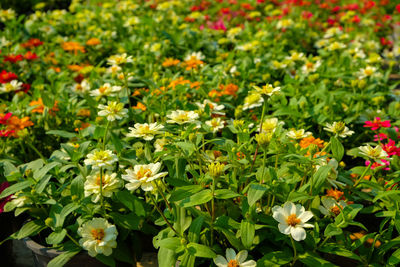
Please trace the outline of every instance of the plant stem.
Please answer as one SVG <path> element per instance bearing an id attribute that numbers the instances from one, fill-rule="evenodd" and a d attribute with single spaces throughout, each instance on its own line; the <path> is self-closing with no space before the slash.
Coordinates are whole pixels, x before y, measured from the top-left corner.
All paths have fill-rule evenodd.
<path id="1" fill-rule="evenodd" d="M 107 135 L 109 129 L 110 123 L 110 121 L 107 122 L 107 123 L 105 132 L 103 140 L 103 150 L 105 150 L 105 147 Z"/>
<path id="2" fill-rule="evenodd" d="M 212 219 L 210 227 L 211 238 L 210 242 L 211 246 L 213 245 L 214 237 L 214 226 L 213 226 L 215 219 L 215 202 L 214 198 L 215 192 L 215 178 L 213 178 L 212 185 L 212 191 L 211 208 L 211 215 Z"/>
<path id="3" fill-rule="evenodd" d="M 66 236 L 75 244 L 79 247 L 81 247 L 79 243 L 70 235 L 69 236 L 68 232 L 66 232 Z"/>
<path id="4" fill-rule="evenodd" d="M 43 155 L 38 149 L 33 146 L 30 140 L 27 140 L 29 141 L 25 143 L 28 144 L 29 147 L 36 152 L 41 159 L 46 163 L 47 161 L 45 157 Z"/>
<path id="5" fill-rule="evenodd" d="M 355 183 L 353 186 L 354 187 L 356 187 L 361 181 L 365 175 L 371 167 L 372 165 L 372 160 L 370 163 L 366 168 L 360 177 Z"/>
<path id="6" fill-rule="evenodd" d="M 290 238 L 293 249 L 294 254 L 293 259 L 291 266 L 295 266 L 294 265 L 297 259 L 297 253 L 294 241 L 291 235 L 290 234 Z"/>
<path id="7" fill-rule="evenodd" d="M 266 104 L 267 106 L 266 100 L 264 100 L 264 103 L 262 111 L 260 126 L 260 128 L 259 132 L 261 133 L 262 131 L 262 127 L 265 114 L 266 108 Z M 258 142 L 256 148 L 254 155 L 251 167 L 250 172 L 251 173 L 253 169 L 257 155 L 259 146 Z"/>
<path id="8" fill-rule="evenodd" d="M 172 213 L 172 208 L 166 198 L 159 186 L 155 180 L 154 183 L 156 186 L 158 191 L 162 197 L 171 213 Z"/>
<path id="9" fill-rule="evenodd" d="M 100 178 L 99 182 L 100 188 L 99 187 L 100 193 L 100 202 L 101 208 L 104 214 L 105 214 L 105 211 L 103 203 L 103 193 L 102 195 L 103 191 L 103 170 L 101 166 L 100 169 Z"/>
<path id="10" fill-rule="evenodd" d="M 158 206 L 153 196 L 150 191 L 150 193 L 149 194 L 152 201 L 157 210 L 167 224 L 170 228 L 172 230 L 179 236 L 182 237 L 175 229 L 167 219 L 161 210 Z"/>

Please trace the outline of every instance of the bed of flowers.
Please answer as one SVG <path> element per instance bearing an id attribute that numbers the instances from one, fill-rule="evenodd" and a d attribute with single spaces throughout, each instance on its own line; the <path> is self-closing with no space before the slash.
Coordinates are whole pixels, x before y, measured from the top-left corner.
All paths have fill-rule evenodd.
<path id="1" fill-rule="evenodd" d="M 47 266 L 62 266 L 78 253 L 86 253 L 107 265 L 137 264 L 149 240 L 157 254 L 160 267 L 183 266 L 393 266 L 400 263 L 400 190 L 400 148 L 399 144 L 400 110 L 398 83 L 400 44 L 400 5 L 388 0 L 339 1 L 297 0 L 78 1 L 73 0 L 68 10 L 42 11 L 46 4 L 38 4 L 34 13 L 20 16 L 10 9 L 0 10 L 0 183 L 0 212 L 9 212 L 26 221 L 9 239 L 31 238 L 42 245 L 64 251 Z"/>

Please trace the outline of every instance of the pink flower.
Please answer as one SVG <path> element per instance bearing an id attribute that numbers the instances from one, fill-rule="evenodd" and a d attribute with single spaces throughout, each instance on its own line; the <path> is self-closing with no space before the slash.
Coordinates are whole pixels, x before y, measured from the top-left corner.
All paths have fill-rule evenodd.
<path id="1" fill-rule="evenodd" d="M 382 127 L 386 128 L 391 127 L 391 124 L 389 120 L 383 121 L 382 122 L 380 117 L 375 117 L 373 121 L 366 121 L 364 127 L 372 128 L 370 129 L 372 130 L 376 130 Z"/>
<path id="2" fill-rule="evenodd" d="M 400 155 L 400 148 L 396 147 L 395 142 L 394 140 L 390 139 L 389 138 L 389 142 L 386 144 L 382 144 L 382 147 L 385 152 L 387 152 L 388 156 L 396 155 Z"/>
<path id="3" fill-rule="evenodd" d="M 386 160 L 382 160 L 384 159 L 380 160 L 383 164 L 376 162 L 375 162 L 371 165 L 371 169 L 374 169 L 382 166 L 386 166 L 386 167 L 382 169 L 385 170 L 390 170 L 389 166 L 390 164 L 390 162 Z M 371 163 L 368 159 L 365 163 L 366 167 L 367 166 Z"/>
<path id="4" fill-rule="evenodd" d="M 12 116 L 12 113 L 8 112 L 10 113 L 6 113 L 4 116 L 0 116 L 0 125 L 3 125 L 7 124 L 8 119 Z"/>
<path id="5" fill-rule="evenodd" d="M 0 213 L 4 212 L 4 207 L 7 202 L 12 198 L 12 195 L 10 195 L 2 199 L 0 199 Z M 5 189 L 9 187 L 9 183 L 8 182 L 4 182 L 0 184 L 0 193 L 2 193 Z"/>
<path id="6" fill-rule="evenodd" d="M 381 141 L 388 138 L 389 137 L 385 134 L 383 133 L 379 133 L 376 135 L 374 135 L 374 141 Z"/>

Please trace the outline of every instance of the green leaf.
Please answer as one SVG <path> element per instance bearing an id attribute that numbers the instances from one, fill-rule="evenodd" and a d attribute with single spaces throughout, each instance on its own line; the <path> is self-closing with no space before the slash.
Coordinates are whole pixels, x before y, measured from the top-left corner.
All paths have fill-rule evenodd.
<path id="1" fill-rule="evenodd" d="M 159 267 L 168 267 L 175 266 L 176 264 L 176 254 L 173 250 L 162 247 L 161 246 L 158 252 L 158 261 Z"/>
<path id="2" fill-rule="evenodd" d="M 276 251 L 265 254 L 261 259 L 257 261 L 257 266 L 262 267 L 275 267 L 282 266 L 290 262 L 291 262 L 293 255 L 287 252 L 281 251 Z"/>
<path id="3" fill-rule="evenodd" d="M 343 257 L 350 258 L 356 260 L 361 261 L 361 258 L 356 254 L 344 248 L 338 246 L 338 244 L 326 244 L 326 245 L 318 249 L 320 251 L 331 254 L 338 255 Z"/>
<path id="4" fill-rule="evenodd" d="M 15 237 L 18 239 L 22 239 L 27 237 L 38 233 L 42 230 L 46 228 L 46 227 L 41 220 L 34 220 L 36 221 L 31 221 L 23 225 L 22 227 L 18 232 L 17 236 Z"/>
<path id="5" fill-rule="evenodd" d="M 169 201 L 174 202 L 176 202 L 184 199 L 202 190 L 203 188 L 202 186 L 198 185 L 190 185 L 188 186 L 183 186 L 179 187 L 174 191 L 171 194 L 171 198 L 170 196 Z"/>
<path id="6" fill-rule="evenodd" d="M 400 190 L 389 190 L 391 191 L 387 191 L 379 192 L 375 198 L 374 197 L 373 202 L 375 202 L 380 199 L 384 198 L 389 197 L 389 201 L 390 200 L 390 196 L 392 196 L 400 194 Z M 395 199 L 398 200 L 398 198 Z"/>
<path id="7" fill-rule="evenodd" d="M 193 143 L 185 142 L 176 142 L 175 144 L 179 147 L 189 156 L 195 151 L 195 145 Z"/>
<path id="8" fill-rule="evenodd" d="M 317 195 L 320 191 L 328 176 L 328 175 L 332 168 L 332 166 L 328 165 L 324 165 L 326 166 L 321 166 L 313 176 L 312 179 L 313 195 Z"/>
<path id="9" fill-rule="evenodd" d="M 242 220 L 241 225 L 241 229 L 240 231 L 241 235 L 241 239 L 242 243 L 246 249 L 250 249 L 253 243 L 254 238 L 255 234 L 255 225 L 252 223 L 248 221 L 244 220 Z"/>
<path id="10" fill-rule="evenodd" d="M 142 228 L 142 224 L 143 222 L 140 216 L 139 218 L 135 213 L 123 214 L 113 212 L 109 214 L 113 219 L 113 220 L 116 224 L 129 230 L 139 230 Z"/>
<path id="11" fill-rule="evenodd" d="M 182 257 L 181 262 L 181 266 L 190 267 L 194 267 L 196 257 L 188 253 L 190 252 L 186 251 Z M 173 266 L 172 264 L 171 266 Z"/>
<path id="12" fill-rule="evenodd" d="M 325 237 L 329 237 L 338 235 L 342 234 L 342 229 L 336 226 L 335 224 L 331 223 L 330 225 L 329 223 L 325 229 L 324 234 Z"/>
<path id="13" fill-rule="evenodd" d="M 47 173 L 48 172 L 55 167 L 61 165 L 61 163 L 59 162 L 52 162 L 48 164 L 34 172 L 33 177 L 34 179 L 38 181 L 44 177 Z"/>
<path id="14" fill-rule="evenodd" d="M 217 256 L 214 251 L 207 246 L 195 243 L 189 243 L 187 246 L 187 248 L 190 254 L 196 256 L 196 257 L 209 258 L 213 258 Z"/>
<path id="15" fill-rule="evenodd" d="M 75 133 L 69 132 L 61 130 L 49 130 L 51 131 L 47 131 L 46 134 L 50 135 L 54 135 L 66 138 L 73 138 L 79 136 Z"/>
<path id="16" fill-rule="evenodd" d="M 212 198 L 212 193 L 210 189 L 206 189 L 190 196 L 191 197 L 186 198 L 181 201 L 180 201 L 179 205 L 185 207 L 189 207 L 199 205 L 207 202 L 211 200 Z"/>
<path id="17" fill-rule="evenodd" d="M 111 256 L 106 256 L 102 254 L 98 254 L 96 257 L 97 260 L 108 266 L 112 267 L 116 267 L 116 263 L 113 257 Z"/>
<path id="18" fill-rule="evenodd" d="M 396 265 L 400 263 L 400 248 L 396 250 L 390 257 L 388 261 L 389 264 L 392 265 Z"/>
<path id="19" fill-rule="evenodd" d="M 332 267 L 337 266 L 321 258 L 317 255 L 310 252 L 307 252 L 299 256 L 299 260 L 308 266 L 315 266 Z"/>
<path id="20" fill-rule="evenodd" d="M 67 216 L 71 213 L 78 208 L 79 208 L 79 205 L 76 203 L 71 203 L 62 208 L 62 209 L 59 216 L 59 220 L 57 220 L 56 225 L 56 227 L 62 227 Z"/>
<path id="21" fill-rule="evenodd" d="M 4 174 L 8 182 L 16 181 L 18 177 L 19 178 L 23 176 L 21 174 L 20 172 L 11 162 L 7 161 L 3 161 L 2 163 L 4 170 Z"/>
<path id="22" fill-rule="evenodd" d="M 136 215 L 144 217 L 146 215 L 145 208 L 142 201 L 139 198 L 127 191 L 120 191 L 116 193 L 116 195 L 117 199 L 123 204 L 131 211 L 135 212 Z"/>
<path id="23" fill-rule="evenodd" d="M 74 195 L 78 197 L 78 199 L 82 199 L 84 196 L 84 178 L 80 175 L 79 175 L 72 180 L 71 185 L 71 195 Z"/>
<path id="24" fill-rule="evenodd" d="M 218 189 L 216 190 L 215 191 L 215 197 L 218 199 L 227 199 L 237 197 L 241 196 L 239 194 L 231 190 L 227 189 Z"/>
<path id="25" fill-rule="evenodd" d="M 199 216 L 194 220 L 193 221 L 189 229 L 189 231 L 188 238 L 190 242 L 198 242 L 202 226 L 204 221 L 204 217 L 203 216 Z"/>
<path id="26" fill-rule="evenodd" d="M 340 141 L 335 137 L 333 135 L 330 140 L 331 144 L 331 148 L 333 156 L 335 157 L 338 162 L 340 162 L 343 157 L 344 153 L 344 148 Z"/>
<path id="27" fill-rule="evenodd" d="M 20 191 L 32 185 L 33 184 L 31 181 L 27 180 L 27 181 L 20 182 L 10 186 L 3 191 L 0 195 L 0 199 L 8 196 L 15 193 Z"/>
<path id="28" fill-rule="evenodd" d="M 161 248 L 166 248 L 174 251 L 181 247 L 182 246 L 181 241 L 181 239 L 177 237 L 169 237 L 171 238 L 166 238 L 159 241 L 158 241 L 157 245 Z"/>
<path id="29" fill-rule="evenodd" d="M 46 242 L 51 245 L 56 245 L 62 242 L 65 237 L 66 233 L 67 233 L 66 229 L 62 229 L 62 230 L 57 232 L 53 232 L 46 238 Z"/>
<path id="30" fill-rule="evenodd" d="M 37 184 L 35 188 L 36 192 L 40 194 L 41 193 L 42 193 L 52 176 L 50 175 L 45 175 Z"/>
<path id="31" fill-rule="evenodd" d="M 76 248 L 76 249 L 69 251 L 67 251 L 61 254 L 50 261 L 47 265 L 47 267 L 61 267 L 63 266 L 71 259 L 82 250 L 80 248 Z"/>
<path id="32" fill-rule="evenodd" d="M 248 202 L 249 206 L 251 206 L 255 204 L 263 195 L 267 189 L 265 186 L 258 184 L 251 184 L 249 188 L 248 195 Z"/>
<path id="33" fill-rule="evenodd" d="M 310 195 L 306 193 L 293 191 L 293 192 L 290 193 L 287 200 L 290 201 L 295 202 L 303 200 L 307 200 L 312 199 L 315 197 Z"/>

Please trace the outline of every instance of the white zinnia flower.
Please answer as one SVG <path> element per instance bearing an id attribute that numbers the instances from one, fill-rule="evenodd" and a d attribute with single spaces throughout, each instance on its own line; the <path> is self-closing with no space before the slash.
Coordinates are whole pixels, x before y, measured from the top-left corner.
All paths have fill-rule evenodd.
<path id="1" fill-rule="evenodd" d="M 154 142 L 155 152 L 159 152 L 164 150 L 164 147 L 167 143 L 168 145 L 168 142 L 166 138 L 160 138 L 162 139 L 158 139 Z"/>
<path id="2" fill-rule="evenodd" d="M 376 75 L 377 68 L 376 67 L 368 66 L 365 68 L 361 68 L 357 74 L 359 79 L 363 79 L 365 78 L 377 76 Z"/>
<path id="3" fill-rule="evenodd" d="M 287 134 L 288 137 L 294 139 L 301 139 L 309 136 L 313 134 L 310 132 L 305 132 L 305 130 L 304 129 L 294 130 L 296 129 L 291 129 Z"/>
<path id="4" fill-rule="evenodd" d="M 126 55 L 128 54 L 124 53 L 119 55 L 114 55 L 110 57 L 107 61 L 109 65 L 119 65 L 117 66 L 127 63 L 132 63 L 133 61 L 132 56 L 128 56 Z"/>
<path id="5" fill-rule="evenodd" d="M 232 248 L 228 248 L 227 250 L 226 248 L 226 258 L 222 257 L 224 256 L 219 255 L 215 258 L 214 259 L 214 263 L 219 267 L 256 267 L 257 263 L 253 260 L 245 261 L 247 259 L 248 253 L 246 250 L 242 250 L 237 255 L 236 253 Z"/>
<path id="6" fill-rule="evenodd" d="M 219 112 L 221 111 L 226 107 L 222 104 L 220 105 L 211 101 L 207 99 L 206 99 L 202 102 L 204 103 L 197 102 L 196 104 L 199 108 L 200 109 L 204 111 L 206 107 L 207 106 L 208 106 L 212 114 L 222 115 L 226 115 L 225 114 L 224 112 Z"/>
<path id="7" fill-rule="evenodd" d="M 224 121 L 220 118 L 212 118 L 214 119 L 205 122 L 205 124 L 211 127 L 213 132 L 214 133 L 215 133 L 224 128 Z"/>
<path id="8" fill-rule="evenodd" d="M 123 103 L 118 103 L 114 101 L 111 101 L 110 103 L 109 101 L 107 106 L 101 104 L 97 107 L 102 110 L 98 112 L 98 115 L 101 116 L 107 117 L 107 120 L 110 121 L 119 120 L 123 118 L 128 112 L 129 111 L 125 108 Z"/>
<path id="9" fill-rule="evenodd" d="M 279 122 L 277 118 L 273 117 L 274 118 L 269 118 L 265 119 L 262 125 L 262 129 L 261 132 L 271 133 L 275 132 L 276 128 L 280 125 L 282 125 L 285 123 L 282 121 Z M 260 132 L 260 127 L 258 127 L 258 131 Z"/>
<path id="10" fill-rule="evenodd" d="M 133 170 L 128 168 L 126 171 L 127 175 L 122 175 L 122 178 L 129 182 L 124 186 L 130 191 L 136 190 L 139 186 L 145 191 L 152 191 L 153 189 L 152 181 L 165 176 L 169 173 L 163 172 L 159 173 L 161 167 L 161 163 L 153 163 L 145 165 L 135 165 Z"/>
<path id="11" fill-rule="evenodd" d="M 281 90 L 281 88 L 279 87 L 273 87 L 273 85 L 269 84 L 265 84 L 267 85 L 262 86 L 262 88 L 258 87 L 259 86 L 254 86 L 254 87 L 258 93 L 262 94 L 260 95 L 265 95 L 270 96 L 278 94 Z"/>
<path id="12" fill-rule="evenodd" d="M 355 132 L 350 130 L 349 129 L 345 124 L 344 122 L 334 122 L 331 124 L 327 123 L 325 128 L 323 129 L 329 132 L 331 132 L 343 138 L 350 136 Z"/>
<path id="13" fill-rule="evenodd" d="M 90 95 L 93 96 L 101 97 L 102 96 L 110 96 L 114 95 L 122 90 L 122 87 L 120 86 L 112 86 L 108 83 L 106 83 L 101 86 L 101 87 L 90 92 Z"/>
<path id="14" fill-rule="evenodd" d="M 192 111 L 176 110 L 177 111 L 173 111 L 166 117 L 170 119 L 166 121 L 168 122 L 166 123 L 176 123 L 180 125 L 187 123 L 192 123 L 196 121 L 196 120 L 199 116 L 196 112 Z"/>
<path id="15" fill-rule="evenodd" d="M 252 109 L 256 107 L 257 107 L 261 106 L 264 101 L 263 97 L 258 93 L 252 93 L 247 96 L 246 97 L 244 100 L 243 110 Z"/>
<path id="16" fill-rule="evenodd" d="M 301 67 L 302 73 L 307 74 L 311 73 L 316 72 L 316 71 L 321 65 L 321 61 L 319 60 L 315 62 L 315 63 L 311 61 L 307 61 L 302 67 L 302 69 Z"/>
<path id="17" fill-rule="evenodd" d="M 137 123 L 133 126 L 135 127 L 129 127 L 130 132 L 125 136 L 130 137 L 142 138 L 147 141 L 149 141 L 153 139 L 156 134 L 159 134 L 163 132 L 159 131 L 164 128 L 164 126 L 156 122 L 151 124 L 145 123 L 143 124 Z"/>
<path id="18" fill-rule="evenodd" d="M 12 80 L 11 82 L 7 83 L 1 85 L 0 89 L 0 93 L 6 93 L 14 91 L 16 91 L 22 88 L 22 82 L 16 81 L 18 80 Z"/>
<path id="19" fill-rule="evenodd" d="M 84 182 L 85 197 L 92 195 L 92 199 L 91 197 L 92 202 L 97 203 L 100 199 L 100 173 L 98 172 L 92 175 L 88 176 L 87 177 L 85 183 Z M 111 197 L 113 193 L 118 191 L 118 189 L 121 185 L 121 184 L 120 180 L 116 177 L 117 175 L 116 173 L 108 174 L 104 173 L 101 180 L 102 184 L 102 195 L 105 197 Z"/>
<path id="20" fill-rule="evenodd" d="M 115 225 L 110 224 L 106 219 L 102 218 L 93 218 L 92 220 L 85 223 L 78 229 L 78 234 L 83 237 L 79 240 L 79 244 L 86 250 L 91 257 L 95 257 L 98 254 L 103 254 L 106 256 L 112 255 L 112 249 L 117 247 L 117 243 L 116 241 L 118 233 Z"/>
<path id="21" fill-rule="evenodd" d="M 90 89 L 90 85 L 85 79 L 80 82 L 82 83 L 76 83 L 73 88 L 73 90 L 74 92 L 79 94 L 83 94 L 89 91 Z"/>
<path id="22" fill-rule="evenodd" d="M 346 206 L 347 206 L 347 203 L 342 200 L 341 199 L 338 203 L 334 198 L 325 196 L 323 197 L 322 197 L 321 201 L 323 205 L 319 207 L 319 211 L 320 210 L 322 214 L 331 216 L 332 215 L 336 216 L 340 214 L 341 210 Z"/>
<path id="23" fill-rule="evenodd" d="M 306 233 L 304 228 L 311 228 L 315 227 L 311 224 L 305 223 L 310 220 L 314 215 L 309 211 L 305 211 L 304 207 L 299 204 L 295 205 L 294 203 L 290 202 L 286 202 L 283 207 L 279 206 L 274 206 L 272 210 L 274 219 L 279 222 L 278 227 L 280 232 L 287 235 L 291 235 L 294 240 L 299 241 L 306 239 Z"/>
<path id="24" fill-rule="evenodd" d="M 191 60 L 202 60 L 204 59 L 204 55 L 200 52 L 192 52 L 192 53 L 187 55 L 184 60 L 186 61 Z"/>
<path id="25" fill-rule="evenodd" d="M 116 155 L 111 152 L 113 151 L 107 150 L 95 150 L 93 151 L 87 155 L 87 159 L 83 160 L 86 165 L 91 165 L 93 169 L 98 169 L 102 167 L 105 168 L 112 168 L 113 163 L 118 161 L 118 159 Z"/>
<path id="26" fill-rule="evenodd" d="M 374 148 L 367 144 L 367 146 L 363 146 L 359 147 L 360 153 L 361 154 L 367 157 L 375 160 L 386 159 L 388 156 L 388 154 L 384 151 L 380 145 L 378 145 Z"/>

